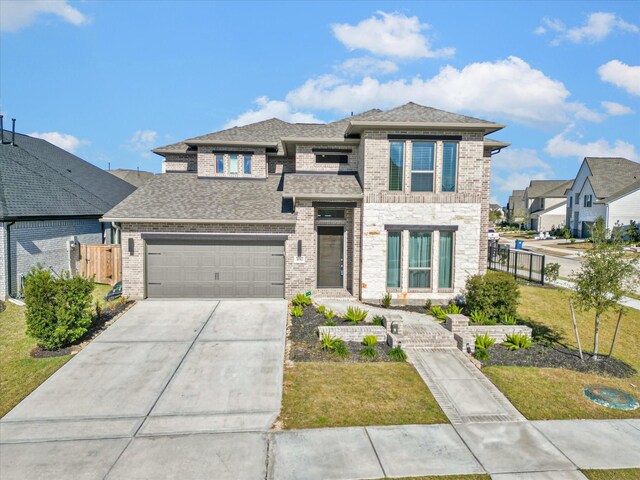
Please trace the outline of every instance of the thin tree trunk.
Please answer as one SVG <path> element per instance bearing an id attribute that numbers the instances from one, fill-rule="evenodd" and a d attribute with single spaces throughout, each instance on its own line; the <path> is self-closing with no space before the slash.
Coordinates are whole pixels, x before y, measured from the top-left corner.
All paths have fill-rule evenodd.
<path id="1" fill-rule="evenodd" d="M 619 316 L 617 322 L 616 327 L 609 354 L 609 357 L 611 357 L 613 352 L 618 333 L 620 324 L 621 323 L 621 319 L 623 315 L 623 310 L 621 307 L 619 314 Z"/>
<path id="2" fill-rule="evenodd" d="M 598 356 L 599 336 L 599 318 L 600 314 L 596 312 L 595 319 L 594 343 L 593 361 L 594 360 L 598 360 Z"/>
<path id="3" fill-rule="evenodd" d="M 580 360 L 584 361 L 579 334 L 576 320 L 574 310 L 573 304 L 572 300 L 569 300 L 572 319 L 576 338 L 579 352 Z"/>

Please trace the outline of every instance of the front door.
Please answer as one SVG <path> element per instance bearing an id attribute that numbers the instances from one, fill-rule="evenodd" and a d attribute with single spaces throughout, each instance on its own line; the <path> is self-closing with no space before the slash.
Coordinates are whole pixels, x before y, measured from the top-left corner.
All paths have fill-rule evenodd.
<path id="1" fill-rule="evenodd" d="M 344 227 L 338 227 L 318 226 L 317 271 L 317 284 L 318 288 L 343 288 L 344 259 L 344 249 L 343 245 L 344 231 Z"/>

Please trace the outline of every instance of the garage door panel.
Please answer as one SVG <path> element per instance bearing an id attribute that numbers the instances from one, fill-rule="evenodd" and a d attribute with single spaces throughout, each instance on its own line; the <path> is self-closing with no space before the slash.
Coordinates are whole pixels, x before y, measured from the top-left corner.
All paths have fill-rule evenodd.
<path id="1" fill-rule="evenodd" d="M 147 243 L 147 297 L 184 298 L 220 298 L 265 297 L 282 298 L 284 294 L 284 244 L 228 243 L 203 242 L 187 244 L 174 241 L 164 242 L 157 241 Z"/>

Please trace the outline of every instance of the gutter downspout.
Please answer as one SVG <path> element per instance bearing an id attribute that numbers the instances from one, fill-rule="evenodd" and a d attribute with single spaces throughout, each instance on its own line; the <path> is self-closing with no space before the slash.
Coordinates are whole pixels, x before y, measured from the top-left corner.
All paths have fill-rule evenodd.
<path id="1" fill-rule="evenodd" d="M 6 242 L 7 248 L 6 246 L 7 269 L 7 297 L 13 298 L 11 292 L 12 285 L 11 256 L 11 244 L 10 227 L 17 222 L 13 221 L 6 224 Z"/>

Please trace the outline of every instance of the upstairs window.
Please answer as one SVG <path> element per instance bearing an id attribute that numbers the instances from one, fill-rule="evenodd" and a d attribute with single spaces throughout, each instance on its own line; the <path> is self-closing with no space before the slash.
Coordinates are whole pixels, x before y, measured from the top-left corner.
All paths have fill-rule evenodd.
<path id="1" fill-rule="evenodd" d="M 457 161 L 458 143 L 454 142 L 444 142 L 443 147 L 442 185 L 442 192 L 456 192 L 457 165 Z"/>
<path id="2" fill-rule="evenodd" d="M 216 155 L 215 158 L 216 169 L 216 173 L 220 174 L 224 173 L 224 156 L 222 155 Z"/>
<path id="3" fill-rule="evenodd" d="M 540 201 L 540 208 L 543 209 L 545 208 L 545 198 L 541 198 Z"/>
<path id="4" fill-rule="evenodd" d="M 576 193 L 575 196 L 575 202 L 576 206 L 579 206 L 580 201 L 580 197 L 579 193 Z"/>
<path id="5" fill-rule="evenodd" d="M 249 155 L 244 155 L 243 158 L 244 165 L 243 170 L 244 174 L 247 175 L 251 174 L 251 156 Z"/>
<path id="6" fill-rule="evenodd" d="M 412 145 L 412 159 L 411 190 L 417 192 L 434 192 L 434 187 L 435 143 L 431 142 L 414 142 Z"/>
<path id="7" fill-rule="evenodd" d="M 572 208 L 573 204 L 573 197 L 570 196 L 569 199 L 569 208 Z"/>
<path id="8" fill-rule="evenodd" d="M 390 156 L 389 179 L 389 191 L 403 191 L 403 174 L 404 152 L 404 142 L 390 142 Z"/>
<path id="9" fill-rule="evenodd" d="M 229 155 L 229 173 L 233 174 L 237 174 L 238 172 L 238 156 L 236 155 Z"/>
<path id="10" fill-rule="evenodd" d="M 592 195 L 585 195 L 584 197 L 584 201 L 583 206 L 586 207 L 591 207 L 592 205 Z"/>

